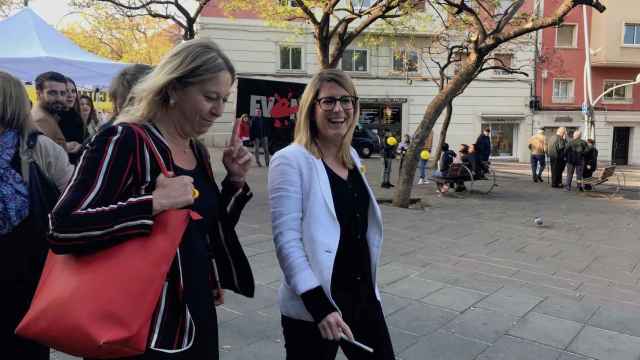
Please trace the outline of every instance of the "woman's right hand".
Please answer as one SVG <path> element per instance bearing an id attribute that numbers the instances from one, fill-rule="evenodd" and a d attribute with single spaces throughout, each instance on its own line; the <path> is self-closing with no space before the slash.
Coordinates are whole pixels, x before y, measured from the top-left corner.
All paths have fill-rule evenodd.
<path id="1" fill-rule="evenodd" d="M 322 338 L 328 340 L 335 341 L 339 341 L 341 338 L 341 334 L 346 335 L 349 339 L 354 340 L 353 335 L 349 327 L 343 320 L 340 314 L 336 311 L 329 314 L 318 324 L 319 329 L 321 333 Z"/>
<path id="2" fill-rule="evenodd" d="M 181 176 L 173 177 L 171 172 L 168 174 L 172 177 L 165 177 L 163 173 L 157 177 L 155 190 L 152 194 L 153 210 L 153 215 L 155 215 L 162 211 L 170 209 L 178 209 L 187 206 L 192 205 L 194 201 L 193 192 L 193 178 L 186 176 Z"/>

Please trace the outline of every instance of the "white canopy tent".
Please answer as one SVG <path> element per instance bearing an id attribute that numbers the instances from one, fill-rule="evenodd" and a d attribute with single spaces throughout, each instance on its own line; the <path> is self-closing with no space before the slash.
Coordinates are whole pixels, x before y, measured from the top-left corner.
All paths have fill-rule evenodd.
<path id="1" fill-rule="evenodd" d="M 74 80 L 79 87 L 103 88 L 108 87 L 113 77 L 128 64 L 120 63 L 105 59 L 84 50 L 49 25 L 29 8 L 24 8 L 12 16 L 0 22 L 0 69 L 9 73 L 26 82 L 33 82 L 39 74 L 49 71 L 56 71 Z"/>

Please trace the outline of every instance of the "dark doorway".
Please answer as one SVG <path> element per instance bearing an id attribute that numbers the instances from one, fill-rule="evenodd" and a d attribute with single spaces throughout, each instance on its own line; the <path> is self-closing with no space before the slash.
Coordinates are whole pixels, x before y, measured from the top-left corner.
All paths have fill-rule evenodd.
<path id="1" fill-rule="evenodd" d="M 629 144 L 630 132 L 631 127 L 614 127 L 613 137 L 612 154 L 612 158 L 613 164 L 620 165 L 627 165 L 628 163 Z"/>

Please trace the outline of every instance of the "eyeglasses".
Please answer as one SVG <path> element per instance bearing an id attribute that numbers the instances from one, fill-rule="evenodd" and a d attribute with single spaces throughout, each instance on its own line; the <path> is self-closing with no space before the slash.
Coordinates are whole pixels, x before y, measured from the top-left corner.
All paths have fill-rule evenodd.
<path id="1" fill-rule="evenodd" d="M 339 102 L 343 110 L 352 110 L 354 106 L 357 102 L 358 98 L 354 96 L 343 96 L 338 98 L 330 96 L 327 97 L 319 98 L 315 101 L 320 105 L 320 108 L 324 111 L 332 111 L 335 107 L 338 102 Z"/>

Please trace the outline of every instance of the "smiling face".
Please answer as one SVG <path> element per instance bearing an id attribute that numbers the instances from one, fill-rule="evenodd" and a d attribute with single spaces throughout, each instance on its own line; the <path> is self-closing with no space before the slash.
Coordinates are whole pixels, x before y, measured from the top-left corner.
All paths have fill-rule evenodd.
<path id="1" fill-rule="evenodd" d="M 324 110 L 318 101 L 316 101 L 315 108 L 315 122 L 317 126 L 318 134 L 318 140 L 322 142 L 329 143 L 339 144 L 347 133 L 354 119 L 354 110 L 356 106 L 354 103 L 351 109 L 345 109 L 340 101 L 336 101 L 332 110 Z M 317 98 L 319 100 L 325 98 L 339 98 L 352 96 L 343 88 L 333 82 L 325 82 L 320 87 Z"/>
<path id="2" fill-rule="evenodd" d="M 176 109 L 180 118 L 175 120 L 177 121 L 176 126 L 183 135 L 187 137 L 196 137 L 205 134 L 213 124 L 215 120 L 223 114 L 225 104 L 229 95 L 230 89 L 232 85 L 232 78 L 230 72 L 225 71 L 215 74 L 206 80 L 176 91 L 174 96 Z"/>

